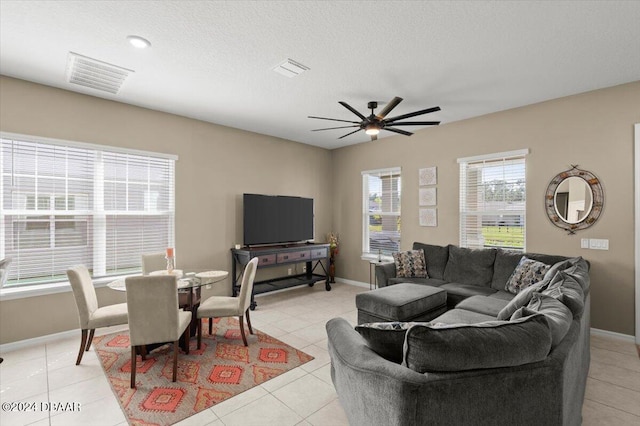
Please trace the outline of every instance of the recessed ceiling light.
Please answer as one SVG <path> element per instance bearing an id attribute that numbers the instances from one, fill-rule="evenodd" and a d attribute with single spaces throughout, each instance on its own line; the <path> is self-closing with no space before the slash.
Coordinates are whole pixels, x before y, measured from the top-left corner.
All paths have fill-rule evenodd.
<path id="1" fill-rule="evenodd" d="M 134 35 L 128 35 L 127 38 L 128 42 L 133 46 L 139 49 L 143 49 L 151 46 L 151 44 L 149 41 L 142 37 Z"/>

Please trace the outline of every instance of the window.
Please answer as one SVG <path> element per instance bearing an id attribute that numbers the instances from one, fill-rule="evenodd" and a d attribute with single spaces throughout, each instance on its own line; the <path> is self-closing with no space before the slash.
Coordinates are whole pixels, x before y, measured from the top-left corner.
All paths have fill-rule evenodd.
<path id="1" fill-rule="evenodd" d="M 363 182 L 363 256 L 374 257 L 381 255 L 388 255 L 399 251 L 401 232 L 401 172 L 400 168 L 385 169 L 362 172 Z"/>
<path id="2" fill-rule="evenodd" d="M 13 258 L 6 287 L 47 283 L 66 280 L 66 270 L 73 265 L 84 264 L 96 278 L 140 271 L 141 253 L 163 251 L 174 242 L 174 170 L 176 157 L 172 156 L 17 135 L 2 134 L 0 153 L 0 258 L 8 257 Z"/>
<path id="3" fill-rule="evenodd" d="M 483 156 L 458 159 L 460 166 L 460 246 L 472 248 L 498 247 L 525 251 L 526 199 L 525 156 L 529 150 L 521 150 Z"/>

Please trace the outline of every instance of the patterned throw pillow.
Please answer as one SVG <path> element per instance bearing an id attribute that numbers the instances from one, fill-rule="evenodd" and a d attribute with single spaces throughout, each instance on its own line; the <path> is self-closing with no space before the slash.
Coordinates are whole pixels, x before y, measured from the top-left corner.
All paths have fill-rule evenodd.
<path id="1" fill-rule="evenodd" d="M 355 328 L 367 342 L 367 346 L 382 357 L 390 361 L 400 364 L 402 361 L 404 340 L 407 329 L 416 324 L 424 324 L 413 322 L 378 322 L 376 323 L 369 323 L 358 325 Z"/>
<path id="2" fill-rule="evenodd" d="M 518 294 L 522 290 L 542 280 L 551 266 L 538 261 L 533 260 L 523 256 L 507 282 L 505 289 L 507 291 L 514 294 Z"/>
<path id="3" fill-rule="evenodd" d="M 415 277 L 416 278 L 428 278 L 425 259 L 423 250 L 409 250 L 411 251 L 393 253 L 396 269 L 396 277 L 401 278 Z"/>

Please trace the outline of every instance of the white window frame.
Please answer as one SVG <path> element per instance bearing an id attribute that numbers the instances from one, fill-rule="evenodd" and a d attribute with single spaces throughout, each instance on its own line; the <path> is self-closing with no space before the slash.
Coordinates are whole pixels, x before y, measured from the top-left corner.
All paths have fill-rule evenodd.
<path id="1" fill-rule="evenodd" d="M 384 216 L 393 216 L 401 220 L 402 188 L 402 172 L 401 167 L 390 167 L 379 169 L 362 171 L 362 254 L 361 258 L 364 260 L 387 260 L 392 259 L 391 253 L 384 253 L 372 252 L 369 245 L 370 238 L 369 231 L 369 221 L 372 214 L 369 211 L 369 176 L 376 175 L 398 175 L 400 180 L 399 182 L 398 193 L 399 198 L 398 203 L 398 212 L 376 212 L 375 215 Z M 400 230 L 398 242 L 398 248 L 399 250 L 401 239 L 401 230 Z"/>
<path id="2" fill-rule="evenodd" d="M 526 157 L 530 149 L 517 150 L 469 157 L 460 158 L 456 161 L 460 164 L 460 197 L 459 244 L 461 247 L 480 248 L 484 247 L 484 241 L 478 241 L 468 238 L 467 231 L 467 218 L 475 216 L 490 215 L 512 215 L 519 214 L 523 219 L 523 245 L 522 249 L 504 246 L 500 248 L 526 252 Z M 490 210 L 484 209 L 479 206 L 475 207 L 468 201 L 467 186 L 467 176 L 470 165 L 476 165 L 484 163 L 491 163 L 495 165 L 500 161 L 506 162 L 519 160 L 521 158 L 524 166 L 525 188 L 525 197 L 522 203 L 522 208 L 518 209 L 495 208 Z M 477 232 L 469 232 L 470 236 L 478 233 L 477 228 L 472 228 Z M 501 247 L 492 244 L 491 247 Z"/>
<path id="3" fill-rule="evenodd" d="M 104 276 L 94 280 L 101 285 L 113 280 L 114 276 L 109 277 L 105 272 L 106 240 L 106 222 L 103 220 L 111 214 L 156 215 L 163 214 L 169 218 L 167 246 L 175 246 L 175 163 L 178 159 L 177 155 L 99 145 L 81 142 L 39 137 L 35 136 L 5 132 L 0 132 L 0 137 L 5 140 L 13 140 L 50 145 L 57 145 L 95 151 L 94 165 L 95 169 L 93 194 L 94 198 L 94 206 L 86 212 L 74 211 L 71 215 L 87 214 L 92 216 L 94 224 L 92 234 L 93 250 L 88 253 L 93 256 L 93 269 Z M 168 209 L 162 212 L 157 211 L 152 204 L 147 202 L 150 194 L 145 193 L 144 212 L 106 211 L 101 196 L 104 192 L 104 169 L 101 160 L 103 152 L 111 154 L 124 154 L 172 161 L 169 165 L 165 190 L 168 190 Z M 66 291 L 70 289 L 67 280 L 59 280 L 21 286 L 8 286 L 0 289 L 0 300 L 10 299 Z M 9 209 L 5 210 L 3 201 L 4 193 L 0 190 L 0 260 L 6 256 L 5 237 L 6 233 L 5 215 L 15 215 L 20 212 Z M 54 209 L 42 211 L 42 216 L 49 216 L 52 221 L 55 213 Z M 4 173 L 0 172 L 0 188 L 3 188 Z M 3 154 L 0 150 L 0 165 L 3 160 Z M 25 214 L 33 214 L 33 211 L 24 210 Z M 50 202 L 54 202 L 55 198 L 51 195 Z"/>

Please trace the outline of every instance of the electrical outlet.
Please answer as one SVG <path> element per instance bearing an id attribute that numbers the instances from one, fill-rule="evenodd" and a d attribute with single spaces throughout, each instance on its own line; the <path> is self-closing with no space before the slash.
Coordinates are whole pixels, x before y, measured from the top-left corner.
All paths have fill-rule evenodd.
<path id="1" fill-rule="evenodd" d="M 288 268 L 288 275 L 292 275 L 293 271 L 292 273 L 292 268 Z"/>
<path id="2" fill-rule="evenodd" d="M 306 273 L 307 269 L 306 271 L 306 266 L 303 266 L 302 268 L 302 272 L 305 273 Z"/>

